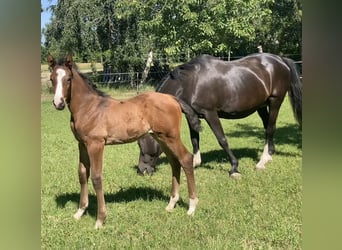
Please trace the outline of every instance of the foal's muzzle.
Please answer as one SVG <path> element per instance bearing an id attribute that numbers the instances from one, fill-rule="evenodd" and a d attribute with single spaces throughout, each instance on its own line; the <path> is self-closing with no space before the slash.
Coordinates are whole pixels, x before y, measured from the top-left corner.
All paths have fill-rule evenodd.
<path id="1" fill-rule="evenodd" d="M 63 99 L 62 98 L 58 104 L 56 104 L 53 99 L 53 104 L 57 110 L 63 110 L 65 107 L 65 103 Z"/>

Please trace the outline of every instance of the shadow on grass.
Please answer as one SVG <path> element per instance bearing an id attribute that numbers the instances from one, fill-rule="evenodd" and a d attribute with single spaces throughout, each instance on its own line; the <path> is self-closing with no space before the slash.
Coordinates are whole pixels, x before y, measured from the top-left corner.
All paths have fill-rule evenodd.
<path id="1" fill-rule="evenodd" d="M 139 200 L 149 201 L 158 200 L 165 200 L 165 208 L 170 197 L 165 195 L 163 192 L 155 189 L 143 187 L 134 187 L 123 190 L 121 190 L 114 194 L 105 194 L 104 196 L 106 204 L 111 203 L 125 203 L 134 201 Z M 71 202 L 75 203 L 75 207 L 77 207 L 79 202 L 80 194 L 78 193 L 66 193 L 55 196 L 55 200 L 58 208 L 65 208 L 66 203 Z M 96 217 L 97 210 L 97 202 L 96 195 L 92 194 L 89 194 L 89 204 L 87 212 L 90 216 Z M 176 205 L 185 208 L 189 207 L 181 198 Z"/>
<path id="2" fill-rule="evenodd" d="M 297 145 L 299 149 L 302 149 L 302 131 L 299 129 L 297 124 L 288 124 L 281 127 L 277 127 L 274 135 L 275 145 L 281 145 L 290 144 Z M 227 138 L 232 137 L 239 137 L 237 138 L 246 137 L 255 137 L 263 141 L 265 140 L 265 130 L 260 126 L 253 126 L 246 124 L 237 124 L 238 130 L 233 132 L 230 132 L 225 134 Z"/>

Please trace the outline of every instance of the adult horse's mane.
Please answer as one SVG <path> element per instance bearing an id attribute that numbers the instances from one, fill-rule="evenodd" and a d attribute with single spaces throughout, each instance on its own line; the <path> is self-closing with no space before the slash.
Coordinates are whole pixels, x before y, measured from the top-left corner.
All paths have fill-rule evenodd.
<path id="1" fill-rule="evenodd" d="M 110 96 L 97 88 L 96 84 L 94 84 L 92 80 L 85 74 L 81 72 L 80 71 L 77 65 L 73 62 L 72 65 L 72 67 L 81 77 L 89 86 L 92 90 L 96 92 L 99 96 L 105 97 L 109 97 Z M 55 63 L 60 66 L 66 65 L 65 64 L 66 60 L 65 58 L 61 58 Z"/>
<path id="2" fill-rule="evenodd" d="M 178 66 L 172 71 L 163 78 L 160 85 L 158 86 L 156 90 L 158 91 L 164 83 L 170 79 L 173 80 L 177 81 L 188 82 L 193 76 L 194 75 L 199 71 L 202 66 L 203 68 L 208 61 L 209 60 L 216 59 L 218 58 L 205 54 L 204 54 L 192 59 L 192 60 L 186 63 L 182 64 Z"/>

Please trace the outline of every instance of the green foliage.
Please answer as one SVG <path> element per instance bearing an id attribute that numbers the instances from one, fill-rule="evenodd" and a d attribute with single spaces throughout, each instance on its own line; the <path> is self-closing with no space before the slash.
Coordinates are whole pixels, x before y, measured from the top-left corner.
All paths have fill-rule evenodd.
<path id="1" fill-rule="evenodd" d="M 164 154 L 159 161 L 158 170 L 153 176 L 137 176 L 135 167 L 138 161 L 138 145 L 134 143 L 106 147 L 104 155 L 104 190 L 108 214 L 104 228 L 97 231 L 93 229 L 96 213 L 96 200 L 94 191 L 90 181 L 90 205 L 87 214 L 77 222 L 71 217 L 77 209 L 79 198 L 79 188 L 77 171 L 78 163 L 78 155 L 77 144 L 70 130 L 69 123 L 70 115 L 68 111 L 56 111 L 51 103 L 51 97 L 41 104 L 41 249 L 300 249 L 302 241 L 302 189 L 301 166 L 302 159 L 301 134 L 295 122 L 291 108 L 287 98 L 281 108 L 275 136 L 276 152 L 272 162 L 268 164 L 264 172 L 255 171 L 255 165 L 261 155 L 264 141 L 264 132 L 260 118 L 255 114 L 242 120 L 222 120 L 223 127 L 233 151 L 239 159 L 239 166 L 243 176 L 240 180 L 231 180 L 228 175 L 230 165 L 225 154 L 221 149 L 207 124 L 203 122 L 203 130 L 201 136 L 202 165 L 195 169 L 199 205 L 193 218 L 186 215 L 188 203 L 185 175 L 181 173 L 181 201 L 171 214 L 164 210 L 168 201 L 171 182 L 171 170 Z M 185 117 L 182 126 L 182 137 L 188 149 L 192 149 Z M 117 98 L 124 98 L 134 95 L 135 91 L 127 92 L 111 92 Z"/>
<path id="2" fill-rule="evenodd" d="M 113 1 L 109 0 L 72 0 L 68 1 L 58 1 L 57 6 L 51 6 L 53 14 L 52 22 L 43 30 L 46 37 L 46 47 L 51 53 L 64 55 L 66 51 L 73 50 L 83 63 L 99 58 L 103 61 L 110 60 L 113 71 L 140 71 L 144 65 L 148 51 L 152 48 L 156 54 L 166 54 L 170 63 L 179 62 L 175 57 L 179 58 L 182 54 L 186 54 L 187 59 L 202 53 L 225 56 L 232 52 L 236 55 L 245 55 L 255 52 L 258 45 L 262 44 L 265 51 L 273 53 L 301 54 L 301 24 L 302 6 L 298 0 L 250 0 L 246 1 L 240 0 L 184 0 L 180 1 L 148 0 L 144 1 L 120 0 Z"/>
<path id="3" fill-rule="evenodd" d="M 41 45 L 41 60 L 42 64 L 47 64 L 47 60 L 48 52 L 46 48 L 44 47 L 46 46 Z"/>

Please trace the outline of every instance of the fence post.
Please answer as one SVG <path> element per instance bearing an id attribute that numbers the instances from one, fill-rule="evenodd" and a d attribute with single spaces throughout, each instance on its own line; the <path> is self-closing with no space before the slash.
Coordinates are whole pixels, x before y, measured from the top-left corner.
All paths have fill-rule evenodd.
<path id="1" fill-rule="evenodd" d="M 138 79 L 139 75 L 139 72 L 136 72 L 136 91 L 138 95 L 139 93 L 139 77 Z"/>
<path id="2" fill-rule="evenodd" d="M 143 85 L 146 79 L 149 72 L 150 68 L 153 58 L 153 52 L 151 48 L 148 54 L 148 58 L 147 59 L 145 68 L 143 72 L 141 82 L 140 80 L 141 85 Z"/>

